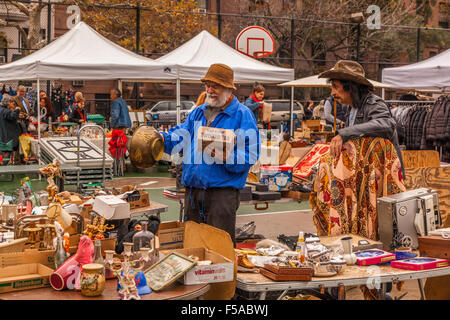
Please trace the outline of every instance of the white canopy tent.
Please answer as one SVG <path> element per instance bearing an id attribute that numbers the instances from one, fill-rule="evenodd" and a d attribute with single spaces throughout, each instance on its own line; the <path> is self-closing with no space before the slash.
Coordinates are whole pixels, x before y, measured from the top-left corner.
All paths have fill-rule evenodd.
<path id="1" fill-rule="evenodd" d="M 286 87 L 330 87 L 330 84 L 326 81 L 329 79 L 323 78 L 319 78 L 317 74 L 312 76 L 306 77 L 298 79 L 292 81 L 279 84 L 279 86 Z M 376 88 L 392 88 L 392 86 L 388 84 L 383 83 L 368 79 L 374 86 Z"/>
<path id="2" fill-rule="evenodd" d="M 387 84 L 389 84 L 396 88 L 409 89 L 414 89 L 418 91 L 450 92 L 450 49 L 449 49 L 435 56 L 417 63 L 399 67 L 389 68 L 382 69 L 382 81 Z"/>
<path id="3" fill-rule="evenodd" d="M 110 41 L 83 22 L 80 22 L 69 31 L 43 48 L 29 55 L 18 60 L 4 65 L 0 67 L 0 81 L 13 80 L 92 80 L 135 79 L 170 79 L 174 77 L 164 71 L 165 66 L 160 63 L 132 52 Z"/>
<path id="4" fill-rule="evenodd" d="M 37 80 L 37 92 L 40 92 L 40 80 L 111 80 L 118 79 L 120 88 L 120 79 L 171 79 L 175 77 L 164 71 L 167 66 L 148 58 L 141 56 L 121 47 L 102 36 L 84 22 L 80 22 L 66 33 L 43 48 L 29 55 L 18 60 L 4 65 L 0 67 L 0 81 L 15 80 Z M 37 99 L 38 121 L 38 153 L 40 141 L 40 120 L 41 116 L 39 104 L 39 99 Z"/>
<path id="5" fill-rule="evenodd" d="M 264 63 L 241 53 L 226 44 L 208 32 L 204 30 L 196 36 L 171 52 L 154 61 L 168 65 L 174 65 L 170 73 L 177 78 L 177 105 L 180 105 L 180 82 L 198 82 L 206 73 L 211 64 L 218 63 L 222 63 L 227 65 L 233 69 L 234 73 L 234 81 L 237 83 L 253 83 L 256 81 L 262 83 L 277 83 L 294 80 L 294 69 L 283 68 Z M 179 112 L 177 112 L 177 123 L 179 123 Z"/>
<path id="6" fill-rule="evenodd" d="M 306 77 L 287 82 L 278 85 L 284 87 L 291 87 L 291 96 L 294 97 L 294 87 L 331 87 L 326 78 L 319 78 L 317 74 L 312 76 Z M 387 84 L 381 83 L 373 80 L 367 79 L 372 83 L 375 88 L 382 88 L 383 93 L 382 94 L 384 99 L 384 88 L 392 88 L 392 86 Z M 293 135 L 293 129 L 291 123 L 291 135 Z M 291 110 L 291 120 L 292 118 L 292 114 L 293 110 Z"/>

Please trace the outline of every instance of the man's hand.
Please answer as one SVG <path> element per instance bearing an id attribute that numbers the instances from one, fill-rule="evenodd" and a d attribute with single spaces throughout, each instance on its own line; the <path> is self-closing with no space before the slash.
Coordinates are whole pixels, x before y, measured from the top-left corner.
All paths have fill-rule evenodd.
<path id="1" fill-rule="evenodd" d="M 342 137 L 339 135 L 337 135 L 331 140 L 330 145 L 330 153 L 333 158 L 339 158 L 342 148 L 343 142 Z"/>

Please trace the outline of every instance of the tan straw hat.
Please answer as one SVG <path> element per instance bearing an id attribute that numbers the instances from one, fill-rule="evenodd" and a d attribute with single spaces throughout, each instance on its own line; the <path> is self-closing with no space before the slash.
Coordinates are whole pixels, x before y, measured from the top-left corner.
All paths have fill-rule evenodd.
<path id="1" fill-rule="evenodd" d="M 319 74 L 318 78 L 324 78 L 340 80 L 349 80 L 361 84 L 368 86 L 370 91 L 374 89 L 373 84 L 365 77 L 365 73 L 363 68 L 358 62 L 350 60 L 339 60 L 332 69 L 323 72 Z"/>
<path id="2" fill-rule="evenodd" d="M 216 63 L 218 64 L 212 64 L 209 68 L 205 76 L 200 80 L 204 82 L 210 81 L 216 83 L 225 87 L 230 88 L 236 90 L 236 88 L 234 85 L 234 73 L 232 69 L 228 66 L 224 64 Z"/>

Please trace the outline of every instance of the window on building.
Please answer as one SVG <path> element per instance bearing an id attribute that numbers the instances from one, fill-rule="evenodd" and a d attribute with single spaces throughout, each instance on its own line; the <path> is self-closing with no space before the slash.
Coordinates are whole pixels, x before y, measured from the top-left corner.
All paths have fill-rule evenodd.
<path id="1" fill-rule="evenodd" d="M 266 0 L 249 0 L 249 12 L 252 12 L 262 7 L 266 2 Z"/>
<path id="2" fill-rule="evenodd" d="M 19 30 L 19 45 L 20 43 L 19 50 L 21 50 L 22 48 L 26 48 L 25 40 L 22 36 L 22 34 Z M 45 29 L 41 29 L 40 32 L 42 41 L 46 39 L 46 31 Z M 23 28 L 26 34 L 28 35 L 29 29 L 27 28 Z M 38 49 L 36 48 L 28 48 L 31 49 Z"/>
<path id="3" fill-rule="evenodd" d="M 208 0 L 197 0 L 197 4 L 199 9 L 202 9 L 207 10 L 208 8 Z"/>
<path id="4" fill-rule="evenodd" d="M 0 34 L 0 63 L 6 63 L 7 61 L 7 44 L 8 46 L 7 40 L 4 36 Z"/>

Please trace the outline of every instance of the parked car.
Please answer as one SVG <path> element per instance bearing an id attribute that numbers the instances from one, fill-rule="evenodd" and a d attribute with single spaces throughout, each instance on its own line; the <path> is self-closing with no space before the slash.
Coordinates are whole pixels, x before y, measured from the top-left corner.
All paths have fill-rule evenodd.
<path id="1" fill-rule="evenodd" d="M 281 121 L 289 121 L 291 101 L 288 99 L 281 99 L 275 100 L 263 100 L 267 103 L 272 104 L 271 123 L 271 127 L 278 127 Z M 304 119 L 305 114 L 303 105 L 298 101 L 294 99 L 294 105 L 293 112 L 296 116 L 300 120 Z"/>
<path id="2" fill-rule="evenodd" d="M 164 124 L 176 124 L 177 114 L 176 101 L 159 101 L 151 108 L 146 111 L 146 118 L 148 122 L 159 125 Z M 181 101 L 180 116 L 180 121 L 183 122 L 186 118 L 189 113 L 193 108 L 195 106 L 195 102 L 191 101 Z"/>

